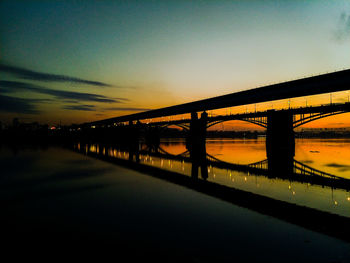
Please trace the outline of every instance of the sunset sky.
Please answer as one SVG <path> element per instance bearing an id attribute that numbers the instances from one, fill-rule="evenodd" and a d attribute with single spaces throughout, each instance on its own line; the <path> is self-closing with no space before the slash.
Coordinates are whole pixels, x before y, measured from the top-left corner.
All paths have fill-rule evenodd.
<path id="1" fill-rule="evenodd" d="M 0 119 L 4 124 L 16 117 L 25 122 L 36 121 L 52 124 L 58 123 L 67 124 L 97 120 L 177 104 L 304 77 L 350 68 L 350 1 L 203 1 L 49 1 L 29 1 L 1 0 L 0 5 Z M 350 127 L 347 114 L 330 120 L 332 126 Z M 344 100 L 344 94 L 339 94 L 339 100 Z M 304 103 L 302 99 L 294 103 Z"/>

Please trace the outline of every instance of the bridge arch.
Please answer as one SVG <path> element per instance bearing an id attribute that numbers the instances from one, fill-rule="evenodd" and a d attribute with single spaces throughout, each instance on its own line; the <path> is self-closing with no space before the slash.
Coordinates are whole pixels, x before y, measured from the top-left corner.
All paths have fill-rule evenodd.
<path id="1" fill-rule="evenodd" d="M 349 113 L 349 111 L 339 111 L 335 112 L 331 112 L 325 113 L 322 112 L 314 114 L 311 114 L 307 116 L 303 116 L 299 119 L 295 121 L 293 121 L 293 128 L 296 128 L 301 126 L 307 123 L 324 118 L 336 115 L 347 113 Z"/>
<path id="2" fill-rule="evenodd" d="M 152 127 L 160 127 L 158 128 L 164 129 L 170 126 L 176 126 L 181 128 L 185 130 L 185 131 L 189 131 L 190 128 L 188 128 L 190 127 L 185 124 L 187 123 L 166 123 L 164 124 L 155 125 Z"/>
<path id="3" fill-rule="evenodd" d="M 177 126 L 185 130 L 185 131 L 189 131 L 190 129 L 190 127 L 184 124 L 170 124 L 165 127 L 168 127 L 172 125 Z"/>
<path id="4" fill-rule="evenodd" d="M 242 121 L 251 123 L 259 126 L 265 128 L 267 128 L 267 119 L 266 122 L 259 120 L 261 118 L 247 118 L 241 119 L 237 118 L 237 119 L 218 120 L 217 121 L 209 122 L 208 121 L 207 128 L 208 128 L 221 123 L 229 121 Z"/>

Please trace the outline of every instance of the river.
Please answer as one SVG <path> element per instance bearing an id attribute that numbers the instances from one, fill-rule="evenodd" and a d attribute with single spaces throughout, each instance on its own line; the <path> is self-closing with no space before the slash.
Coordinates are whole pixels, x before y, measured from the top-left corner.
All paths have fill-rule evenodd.
<path id="1" fill-rule="evenodd" d="M 34 148 L 1 146 L 0 151 L 0 161 L 2 169 L 0 180 L 0 194 L 4 210 L 1 220 L 4 239 L 18 247 L 31 247 L 35 235 L 38 246 L 44 246 L 46 242 L 57 243 L 66 248 L 83 242 L 88 248 L 107 247 L 113 247 L 115 253 L 134 259 L 155 259 L 163 261 L 216 262 L 348 262 L 350 258 L 349 243 L 233 204 L 206 194 L 117 165 L 60 147 Z M 242 171 L 218 168 L 209 165 L 207 181 L 332 213 L 350 217 L 350 196 L 348 190 L 301 182 L 283 178 L 274 178 Z M 297 140 L 295 160 L 319 170 L 349 179 L 350 140 L 303 139 Z M 266 159 L 264 139 L 249 140 L 237 139 L 208 139 L 206 147 L 208 154 L 222 161 L 240 165 L 256 163 Z M 191 163 L 173 158 L 158 157 L 146 152 L 147 146 L 140 147 L 139 163 L 164 169 L 191 177 Z M 129 159 L 129 153 L 113 146 L 75 144 L 74 148 L 84 149 L 85 153 L 101 152 L 114 158 Z M 160 145 L 163 154 L 178 156 L 187 150 L 182 139 L 163 140 Z M 199 172 L 198 179 L 204 180 Z"/>

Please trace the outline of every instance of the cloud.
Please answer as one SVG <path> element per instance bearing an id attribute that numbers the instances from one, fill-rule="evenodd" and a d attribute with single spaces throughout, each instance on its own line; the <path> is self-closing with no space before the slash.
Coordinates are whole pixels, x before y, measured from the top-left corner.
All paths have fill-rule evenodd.
<path id="1" fill-rule="evenodd" d="M 310 160 L 300 160 L 301 163 L 306 164 L 311 164 L 315 162 L 311 160 Z"/>
<path id="2" fill-rule="evenodd" d="M 346 171 L 350 170 L 350 165 L 344 164 L 333 163 L 329 163 L 329 164 L 324 165 L 328 167 L 338 168 L 340 172 L 341 171 Z"/>
<path id="3" fill-rule="evenodd" d="M 25 90 L 42 94 L 50 95 L 58 99 L 62 99 L 67 100 L 80 102 L 81 101 L 85 101 L 107 103 L 121 103 L 129 100 L 124 98 L 109 98 L 105 96 L 96 94 L 88 93 L 76 92 L 50 89 L 39 86 L 21 82 L 13 81 L 8 81 L 0 80 L 0 89 L 2 92 L 11 93 L 20 90 L 22 91 Z"/>
<path id="4" fill-rule="evenodd" d="M 114 111 L 147 111 L 152 109 L 143 108 L 127 107 L 113 107 L 111 108 L 106 108 L 103 110 Z"/>
<path id="5" fill-rule="evenodd" d="M 71 110 L 86 111 L 96 111 L 95 106 L 93 105 L 66 105 L 68 106 L 64 106 L 63 109 Z"/>
<path id="6" fill-rule="evenodd" d="M 0 95 L 0 112 L 13 113 L 35 114 L 37 114 L 40 112 L 36 109 L 35 103 L 40 101 L 41 100 L 24 99 Z"/>
<path id="7" fill-rule="evenodd" d="M 350 39 L 350 14 L 346 14 L 344 11 L 339 17 L 338 26 L 335 32 L 335 39 L 339 41 L 343 41 L 349 39 Z"/>
<path id="8" fill-rule="evenodd" d="M 10 74 L 23 79 L 34 80 L 38 81 L 51 82 L 65 82 L 83 84 L 96 86 L 101 87 L 112 87 L 112 85 L 101 82 L 77 78 L 64 75 L 60 75 L 44 73 L 34 71 L 18 67 L 2 64 L 0 64 L 0 71 Z"/>

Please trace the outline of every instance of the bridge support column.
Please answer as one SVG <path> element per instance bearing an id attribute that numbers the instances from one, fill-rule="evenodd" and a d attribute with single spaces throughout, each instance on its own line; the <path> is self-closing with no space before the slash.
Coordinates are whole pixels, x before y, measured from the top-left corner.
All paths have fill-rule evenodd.
<path id="1" fill-rule="evenodd" d="M 160 131 L 159 127 L 148 127 L 145 131 L 144 136 L 145 142 L 148 146 L 149 147 L 155 150 L 158 149 L 158 148 L 160 144 Z"/>
<path id="2" fill-rule="evenodd" d="M 139 121 L 135 124 L 131 121 L 130 120 L 129 124 L 124 131 L 125 132 L 123 136 L 121 143 L 120 142 L 121 145 L 126 144 L 130 149 L 130 151 L 134 151 L 137 149 L 138 151 L 139 146 L 140 128 L 141 130 Z"/>
<path id="3" fill-rule="evenodd" d="M 189 134 L 186 140 L 186 148 L 189 150 L 192 163 L 192 169 L 191 173 L 193 178 L 198 178 L 198 171 L 201 167 L 201 175 L 203 179 L 206 179 L 208 176 L 206 160 L 206 139 L 207 117 L 207 113 L 203 112 L 200 119 L 198 119 L 197 113 L 191 113 L 191 118 L 190 129 Z"/>
<path id="4" fill-rule="evenodd" d="M 203 146 L 205 146 L 206 137 L 207 113 L 203 112 L 200 119 L 198 119 L 197 113 L 193 112 L 192 111 L 191 116 L 190 128 L 188 136 L 186 139 L 186 146 L 188 150 L 203 148 Z"/>
<path id="5" fill-rule="evenodd" d="M 269 170 L 279 172 L 284 172 L 289 173 L 293 171 L 293 160 L 295 153 L 295 137 L 293 129 L 293 114 L 289 111 L 276 111 L 272 110 L 268 111 L 267 118 L 266 150 L 267 154 Z"/>

